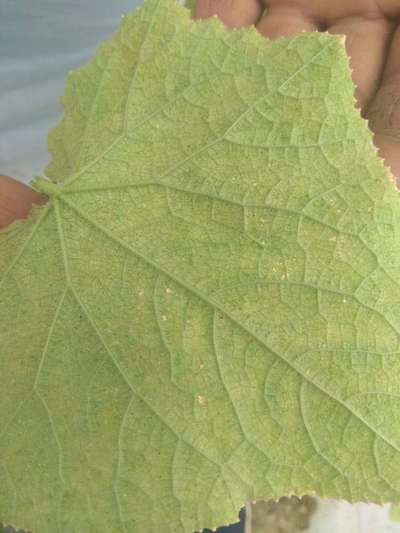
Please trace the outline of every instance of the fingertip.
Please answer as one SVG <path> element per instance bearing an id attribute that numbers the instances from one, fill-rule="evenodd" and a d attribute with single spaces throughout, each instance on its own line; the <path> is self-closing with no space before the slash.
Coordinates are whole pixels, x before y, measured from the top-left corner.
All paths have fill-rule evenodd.
<path id="1" fill-rule="evenodd" d="M 224 24 L 229 28 L 238 28 L 255 24 L 261 15 L 262 11 L 262 6 L 259 0 L 197 0 L 192 18 L 198 19 L 202 19 L 217 15 Z"/>
<path id="2" fill-rule="evenodd" d="M 0 228 L 3 228 L 7 226 L 17 219 L 26 218 L 31 210 L 33 204 L 44 204 L 47 200 L 46 196 L 35 191 L 30 187 L 7 176 L 0 175 Z"/>
<path id="3" fill-rule="evenodd" d="M 318 22 L 306 14 L 303 10 L 296 6 L 288 5 L 275 4 L 269 7 L 266 16 L 262 17 L 258 23 L 257 28 L 260 33 L 265 36 L 272 39 L 289 36 L 304 31 L 318 31 L 320 29 Z"/>

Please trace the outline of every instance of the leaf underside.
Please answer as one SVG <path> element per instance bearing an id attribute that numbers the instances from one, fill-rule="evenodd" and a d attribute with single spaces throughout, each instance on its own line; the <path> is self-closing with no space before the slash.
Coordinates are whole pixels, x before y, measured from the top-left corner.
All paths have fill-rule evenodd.
<path id="1" fill-rule="evenodd" d="M 0 487 L 0 520 L 40 533 L 69 532 L 184 533 L 235 521 L 239 507 L 250 500 L 308 493 L 352 501 L 398 501 L 400 497 L 400 376 L 399 347 L 400 315 L 400 216 L 397 192 L 371 141 L 371 133 L 354 106 L 354 89 L 342 39 L 325 33 L 305 33 L 271 42 L 260 37 L 254 28 L 228 32 L 216 18 L 192 23 L 187 10 L 171 0 L 147 0 L 143 8 L 124 17 L 117 35 L 100 47 L 94 61 L 70 74 L 64 96 L 65 117 L 48 137 L 53 159 L 46 172 L 50 180 L 37 179 L 33 185 L 51 197 L 46 207 L 36 207 L 28 220 L 14 224 L 0 234 Z"/>

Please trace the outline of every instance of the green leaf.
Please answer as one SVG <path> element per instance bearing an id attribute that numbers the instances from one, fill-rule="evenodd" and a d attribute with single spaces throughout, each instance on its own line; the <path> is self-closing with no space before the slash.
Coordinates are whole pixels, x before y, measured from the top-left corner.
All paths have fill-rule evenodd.
<path id="1" fill-rule="evenodd" d="M 342 39 L 319 32 L 268 42 L 253 28 L 228 32 L 216 18 L 192 23 L 188 10 L 171 0 L 147 0 L 143 8 L 123 18 L 119 33 L 100 48 L 94 61 L 70 74 L 63 99 L 65 117 L 48 139 L 54 159 L 46 171 L 51 181 L 39 177 L 33 184 L 51 197 L 46 207 L 36 207 L 28 220 L 14 224 L 0 234 L 0 370 L 3 385 L 0 395 L 0 520 L 39 533 L 70 532 L 181 533 L 234 521 L 239 507 L 249 500 L 315 492 L 323 497 L 380 502 L 400 499 L 400 373 L 399 350 L 400 312 L 400 213 L 397 192 L 374 148 L 367 125 L 354 107 L 353 86 Z"/>

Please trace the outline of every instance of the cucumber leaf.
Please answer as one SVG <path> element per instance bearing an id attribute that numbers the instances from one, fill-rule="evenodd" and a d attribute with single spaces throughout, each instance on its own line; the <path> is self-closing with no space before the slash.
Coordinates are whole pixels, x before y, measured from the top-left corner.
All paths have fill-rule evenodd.
<path id="1" fill-rule="evenodd" d="M 48 138 L 53 161 L 33 186 L 49 195 L 48 203 L 0 233 L 0 482 L 0 521 L 41 533 L 68 532 L 183 533 L 233 522 L 245 501 L 307 493 L 352 501 L 398 502 L 400 494 L 400 206 L 393 181 L 376 153 L 368 126 L 355 107 L 353 84 L 342 38 L 322 33 L 305 33 L 271 42 L 261 37 L 254 28 L 228 32 L 216 18 L 192 22 L 188 10 L 171 0 L 147 0 L 143 8 L 124 17 L 119 32 L 99 49 L 93 61 L 70 74 L 62 100 L 66 115 Z"/>

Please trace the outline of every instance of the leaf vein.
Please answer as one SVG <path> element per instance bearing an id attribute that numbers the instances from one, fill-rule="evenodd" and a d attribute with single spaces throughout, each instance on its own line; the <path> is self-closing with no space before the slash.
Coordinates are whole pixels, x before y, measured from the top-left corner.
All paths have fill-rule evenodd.
<path id="1" fill-rule="evenodd" d="M 171 273 L 140 252 L 134 249 L 121 239 L 114 235 L 108 230 L 90 217 L 79 208 L 69 201 L 63 196 L 61 196 L 62 200 L 72 209 L 91 225 L 96 228 L 105 235 L 112 241 L 118 244 L 123 248 L 130 251 L 132 254 L 141 259 L 150 266 L 157 272 L 161 272 L 179 285 L 187 291 L 195 295 L 209 305 L 213 307 L 224 315 L 233 323 L 259 342 L 259 344 L 277 356 L 290 368 L 295 371 L 306 381 L 322 392 L 333 401 L 343 406 L 353 416 L 361 421 L 372 433 L 377 435 L 391 447 L 396 451 L 400 453 L 400 446 L 373 428 L 367 420 L 351 408 L 342 400 L 334 395 L 308 376 L 297 366 L 283 355 L 269 347 L 265 340 L 238 320 L 234 315 L 228 311 L 217 302 L 204 295 L 197 289 L 188 285 Z"/>

